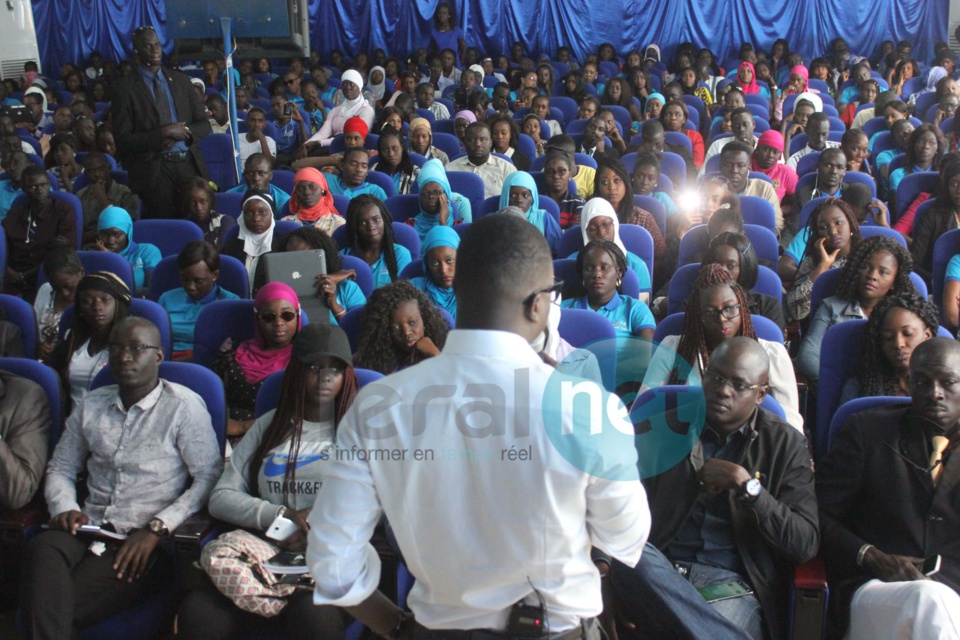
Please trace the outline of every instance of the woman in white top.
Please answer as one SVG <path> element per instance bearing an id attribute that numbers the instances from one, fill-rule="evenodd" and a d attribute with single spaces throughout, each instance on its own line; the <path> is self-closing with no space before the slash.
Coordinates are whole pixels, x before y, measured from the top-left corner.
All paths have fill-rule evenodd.
<path id="1" fill-rule="evenodd" d="M 124 282 L 112 272 L 102 271 L 84 276 L 77 286 L 76 301 L 71 326 L 63 341 L 57 345 L 47 359 L 45 363 L 55 369 L 69 389 L 71 401 L 69 411 L 75 409 L 88 393 L 95 377 L 108 363 L 107 346 L 110 332 L 116 323 L 128 316 L 131 299 L 130 291 Z"/>
<path id="2" fill-rule="evenodd" d="M 279 542 L 265 541 L 276 552 L 284 550 L 302 554 L 306 548 L 307 520 L 321 486 L 328 463 L 335 451 L 337 425 L 352 403 L 359 386 L 351 361 L 349 341 L 341 328 L 318 322 L 303 328 L 293 342 L 292 356 L 284 375 L 276 409 L 266 413 L 256 420 L 235 449 L 210 497 L 209 510 L 214 517 L 263 537 L 276 518 L 282 515 L 297 526 L 294 532 Z M 192 591 L 179 609 L 179 637 L 183 640 L 214 640 L 231 638 L 250 630 L 284 632 L 284 638 L 339 638 L 348 619 L 341 609 L 330 606 L 314 606 L 310 589 L 299 590 L 289 597 L 283 610 L 276 617 L 263 617 L 239 608 L 207 582 L 206 587 Z"/>
<path id="3" fill-rule="evenodd" d="M 691 295 L 687 302 L 682 335 L 666 337 L 657 347 L 644 376 L 641 390 L 669 384 L 701 385 L 702 375 L 709 364 L 710 353 L 722 342 L 737 335 L 757 339 L 768 355 L 770 361 L 768 383 L 770 394 L 783 408 L 788 423 L 802 431 L 803 420 L 799 413 L 799 399 L 793 366 L 788 353 L 782 343 L 757 338 L 749 310 L 749 301 L 744 291 L 721 265 L 713 263 L 702 267 Z"/>
<path id="4" fill-rule="evenodd" d="M 84 274 L 83 268 L 76 251 L 71 247 L 59 247 L 48 252 L 44 259 L 44 269 L 48 279 L 39 289 L 34 304 L 34 309 L 38 324 L 38 354 L 41 361 L 49 356 L 59 339 L 59 323 L 63 312 L 74 303 L 78 285 Z"/>
<path id="5" fill-rule="evenodd" d="M 372 129 L 375 118 L 375 111 L 367 102 L 361 92 L 363 80 L 359 72 L 352 70 L 348 70 L 341 76 L 341 90 L 345 99 L 341 104 L 330 111 L 320 130 L 306 142 L 307 150 L 312 148 L 329 146 L 335 136 L 343 132 L 343 127 L 347 120 L 353 117 L 361 117 L 367 124 L 368 128 Z"/>

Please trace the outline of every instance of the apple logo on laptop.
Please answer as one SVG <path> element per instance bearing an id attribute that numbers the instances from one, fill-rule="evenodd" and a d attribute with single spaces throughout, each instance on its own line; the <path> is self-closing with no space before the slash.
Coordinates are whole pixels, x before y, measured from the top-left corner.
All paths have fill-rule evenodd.
<path id="1" fill-rule="evenodd" d="M 292 278 L 295 279 L 299 279 L 301 278 L 301 274 L 297 271 L 296 271 L 292 273 Z"/>

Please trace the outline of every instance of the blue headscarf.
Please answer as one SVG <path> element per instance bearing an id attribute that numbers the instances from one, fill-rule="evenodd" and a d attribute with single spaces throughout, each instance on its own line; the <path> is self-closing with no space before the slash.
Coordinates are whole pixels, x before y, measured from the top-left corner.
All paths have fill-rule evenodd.
<path id="1" fill-rule="evenodd" d="M 452 228 L 435 225 L 426 235 L 422 248 L 423 254 L 423 265 L 424 277 L 414 279 L 411 283 L 424 291 L 434 304 L 448 312 L 455 320 L 456 316 L 456 299 L 453 287 L 444 288 L 434 283 L 431 277 L 426 255 L 432 249 L 439 247 L 450 247 L 457 249 L 460 243 L 460 236 Z"/>
<path id="2" fill-rule="evenodd" d="M 100 214 L 98 222 L 98 232 L 113 228 L 118 229 L 127 235 L 127 246 L 118 253 L 127 260 L 132 263 L 137 252 L 138 246 L 133 240 L 133 225 L 132 220 L 128 212 L 123 208 L 116 206 L 110 206 L 102 210 Z"/>
<path id="3" fill-rule="evenodd" d="M 529 173 L 521 171 L 516 171 L 505 178 L 499 202 L 499 209 L 509 206 L 510 189 L 515 186 L 527 189 L 531 192 L 532 197 L 532 201 L 530 206 L 526 213 L 527 220 L 536 227 L 542 233 L 544 233 L 544 220 L 547 214 L 545 210 L 541 209 L 539 203 L 539 196 L 536 184 L 533 178 Z"/>
<path id="4" fill-rule="evenodd" d="M 431 159 L 421 167 L 417 179 L 419 191 L 423 191 L 427 184 L 434 182 L 440 184 L 446 195 L 451 210 L 447 222 L 447 227 L 452 227 L 454 223 L 454 206 L 453 197 L 443 164 L 437 159 Z M 421 254 L 425 255 L 426 251 L 424 243 L 429 231 L 438 226 L 439 216 L 435 214 L 429 214 L 423 211 L 421 206 L 420 212 L 414 219 L 414 227 L 420 236 L 421 244 Z"/>
<path id="5" fill-rule="evenodd" d="M 660 100 L 661 106 L 665 106 L 667 101 L 664 96 L 660 93 L 655 92 L 648 95 L 645 103 L 645 107 L 651 100 L 655 99 Z"/>

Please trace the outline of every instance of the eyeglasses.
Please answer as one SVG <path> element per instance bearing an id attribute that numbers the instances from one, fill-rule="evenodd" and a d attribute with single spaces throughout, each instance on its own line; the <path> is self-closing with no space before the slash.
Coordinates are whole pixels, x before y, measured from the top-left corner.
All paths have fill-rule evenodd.
<path id="1" fill-rule="evenodd" d="M 721 387 L 728 384 L 736 393 L 743 393 L 750 391 L 769 387 L 767 383 L 759 383 L 750 385 L 745 383 L 728 379 L 709 369 L 704 374 L 704 380 Z"/>
<path id="2" fill-rule="evenodd" d="M 285 311 L 278 314 L 271 312 L 265 312 L 258 314 L 258 318 L 265 323 L 274 323 L 278 317 L 284 322 L 291 322 L 297 318 L 297 312 Z"/>
<path id="3" fill-rule="evenodd" d="M 522 306 L 528 306 L 533 303 L 537 296 L 544 293 L 549 293 L 553 296 L 560 293 L 564 285 L 564 280 L 555 279 L 553 285 L 533 292 L 522 301 Z"/>
<path id="4" fill-rule="evenodd" d="M 149 349 L 160 349 L 160 346 L 155 346 L 140 344 L 123 345 L 117 344 L 109 344 L 107 348 L 109 356 L 114 357 L 119 357 L 126 353 L 129 354 L 135 358 L 137 358 L 145 351 Z"/>
<path id="5" fill-rule="evenodd" d="M 741 304 L 729 306 L 720 309 L 707 309 L 702 311 L 700 315 L 701 321 L 705 323 L 710 323 L 719 322 L 721 317 L 730 320 L 734 319 L 740 316 L 741 310 Z"/>
<path id="6" fill-rule="evenodd" d="M 292 79 L 285 80 L 284 83 L 286 85 L 290 85 L 294 84 L 297 80 L 296 78 L 292 78 Z"/>

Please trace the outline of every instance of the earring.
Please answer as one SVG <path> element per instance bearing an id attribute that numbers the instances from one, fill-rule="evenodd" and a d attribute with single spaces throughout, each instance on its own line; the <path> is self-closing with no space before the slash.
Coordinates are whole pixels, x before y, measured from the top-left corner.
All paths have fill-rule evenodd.
<path id="1" fill-rule="evenodd" d="M 621 278 L 618 278 L 617 285 L 617 287 L 621 286 L 622 280 Z"/>

